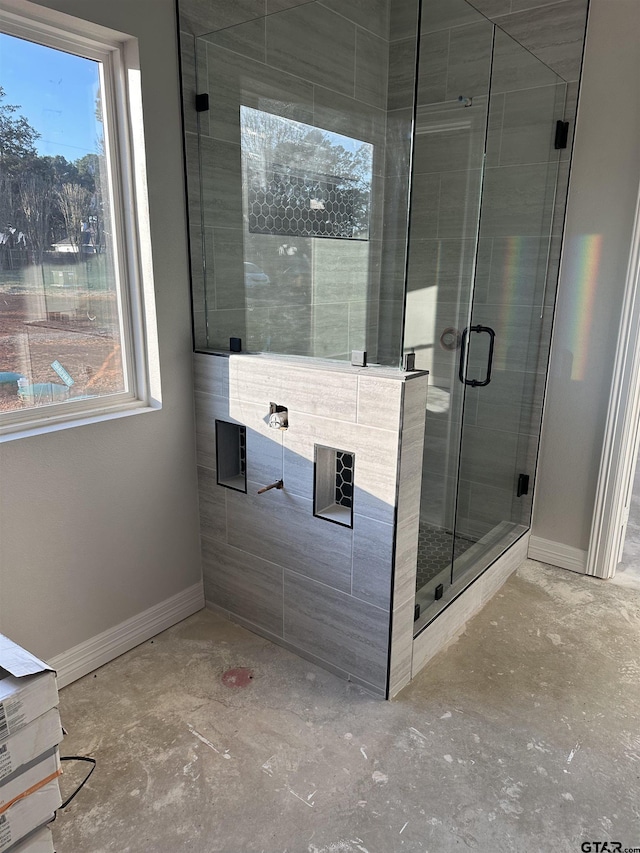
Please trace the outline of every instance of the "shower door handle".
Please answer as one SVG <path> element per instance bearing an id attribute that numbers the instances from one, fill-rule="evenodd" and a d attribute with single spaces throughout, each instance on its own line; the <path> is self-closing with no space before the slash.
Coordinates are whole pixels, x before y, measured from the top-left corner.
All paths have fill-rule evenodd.
<path id="1" fill-rule="evenodd" d="M 480 325 L 476 325 L 464 329 L 462 333 L 460 351 L 459 376 L 460 380 L 463 384 L 475 387 L 483 387 L 488 385 L 491 380 L 491 374 L 495 336 L 495 331 L 489 327 Z M 490 338 L 486 375 L 484 380 L 472 379 L 465 378 L 465 360 L 467 352 L 467 342 L 471 332 L 488 334 Z"/>

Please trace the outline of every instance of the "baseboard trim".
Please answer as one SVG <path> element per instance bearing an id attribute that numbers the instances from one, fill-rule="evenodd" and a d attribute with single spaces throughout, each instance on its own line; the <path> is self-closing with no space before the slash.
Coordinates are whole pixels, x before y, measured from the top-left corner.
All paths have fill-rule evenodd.
<path id="1" fill-rule="evenodd" d="M 57 671 L 58 688 L 62 688 L 68 685 L 198 611 L 205 607 L 203 584 L 199 582 L 166 600 L 49 660 L 49 664 Z"/>
<path id="2" fill-rule="evenodd" d="M 587 552 L 564 544 L 532 535 L 529 541 L 528 557 L 532 559 L 582 574 L 586 573 L 587 563 Z"/>

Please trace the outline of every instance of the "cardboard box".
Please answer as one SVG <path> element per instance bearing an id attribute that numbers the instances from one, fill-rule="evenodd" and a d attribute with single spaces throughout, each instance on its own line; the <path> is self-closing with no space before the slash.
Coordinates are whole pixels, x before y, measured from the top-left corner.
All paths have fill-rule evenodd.
<path id="1" fill-rule="evenodd" d="M 49 752 L 62 741 L 63 734 L 58 710 L 54 708 L 34 720 L 23 728 L 0 743 L 0 787 L 5 779 L 15 773 L 39 756 Z"/>
<path id="2" fill-rule="evenodd" d="M 27 765 L 20 771 L 13 774 L 5 779 L 0 786 L 0 817 L 19 800 L 27 798 L 36 791 L 61 775 L 61 765 L 57 747 L 44 757 L 39 757 Z M 31 828 L 35 828 L 39 825 L 34 823 Z"/>
<path id="3" fill-rule="evenodd" d="M 34 827 L 41 827 L 52 819 L 56 811 L 63 804 L 57 778 L 17 802 L 0 815 L 0 853 L 15 853 L 11 848 L 34 831 Z"/>
<path id="4" fill-rule="evenodd" d="M 0 633 L 0 743 L 58 704 L 56 679 L 54 671 L 45 663 L 38 659 Z"/>
<path id="5" fill-rule="evenodd" d="M 47 827 L 43 827 L 31 834 L 23 840 L 10 848 L 6 853 L 55 853 L 52 834 L 51 830 Z"/>

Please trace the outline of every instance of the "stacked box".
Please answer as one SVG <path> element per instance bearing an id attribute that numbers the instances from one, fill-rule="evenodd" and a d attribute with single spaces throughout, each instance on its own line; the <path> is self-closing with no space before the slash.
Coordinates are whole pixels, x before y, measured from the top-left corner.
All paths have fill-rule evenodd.
<path id="1" fill-rule="evenodd" d="M 15 847 L 11 848 L 11 853 L 55 853 L 51 830 L 47 826 L 42 828 L 31 834 L 18 843 Z"/>
<path id="2" fill-rule="evenodd" d="M 62 739 L 55 674 L 50 667 L 4 636 L 0 634 L 0 853 L 50 853 L 53 849 L 50 832 L 45 826 L 62 803 L 58 781 L 61 771 L 58 746 Z"/>

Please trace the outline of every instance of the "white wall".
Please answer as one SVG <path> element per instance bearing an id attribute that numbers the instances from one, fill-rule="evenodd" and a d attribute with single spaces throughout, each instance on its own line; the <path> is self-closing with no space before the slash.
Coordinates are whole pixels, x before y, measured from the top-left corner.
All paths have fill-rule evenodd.
<path id="1" fill-rule="evenodd" d="M 201 581 L 198 529 L 189 295 L 175 8 L 172 0 L 41 0 L 41 4 L 139 37 L 144 111 L 163 402 L 162 410 L 0 444 L 0 630 L 45 658 L 55 656 Z"/>
<path id="2" fill-rule="evenodd" d="M 563 254 L 534 513 L 533 535 L 584 553 L 588 545 L 623 295 L 640 174 L 640 53 L 637 36 L 640 31 L 640 4 L 635 0 L 591 0 Z"/>

